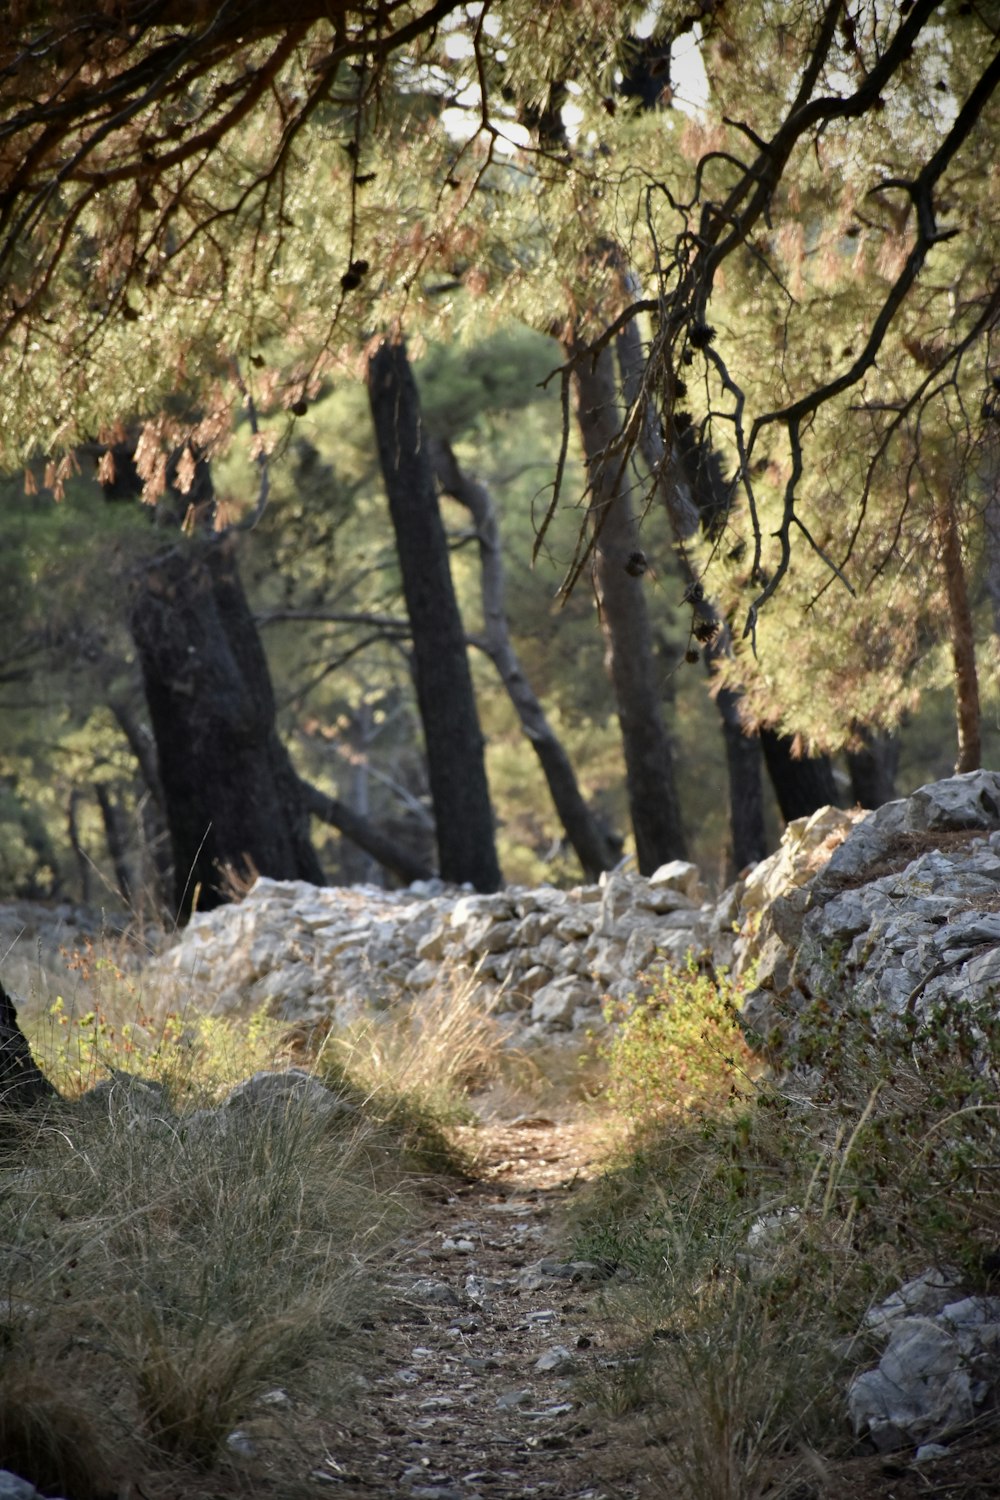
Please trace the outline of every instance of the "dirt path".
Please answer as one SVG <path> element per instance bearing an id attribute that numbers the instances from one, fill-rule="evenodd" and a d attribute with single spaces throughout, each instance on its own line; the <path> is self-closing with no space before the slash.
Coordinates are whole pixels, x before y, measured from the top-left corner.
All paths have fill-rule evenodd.
<path id="1" fill-rule="evenodd" d="M 594 1169 L 593 1135 L 586 1128 L 535 1117 L 523 1117 L 486 1131 L 479 1180 L 458 1189 L 432 1214 L 420 1239 L 404 1245 L 391 1272 L 392 1300 L 383 1328 L 383 1352 L 358 1416 L 342 1429 L 326 1463 L 332 1490 L 426 1500 L 484 1500 L 488 1497 L 558 1496 L 567 1500 L 633 1500 L 639 1493 L 632 1455 L 615 1455 L 585 1405 L 586 1381 L 612 1359 L 604 1322 L 593 1305 L 607 1279 L 602 1267 L 569 1260 L 557 1237 L 559 1212 L 576 1186 Z"/>

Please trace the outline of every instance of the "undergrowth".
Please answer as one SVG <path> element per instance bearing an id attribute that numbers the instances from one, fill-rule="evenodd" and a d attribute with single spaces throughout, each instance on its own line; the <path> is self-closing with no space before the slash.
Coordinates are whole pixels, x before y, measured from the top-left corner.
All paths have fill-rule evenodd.
<path id="1" fill-rule="evenodd" d="M 848 1005 L 836 1015 L 820 1000 L 800 1022 L 800 1039 L 781 1058 L 782 1078 L 768 1078 L 733 1025 L 733 992 L 690 969 L 632 1005 L 610 1050 L 613 1093 L 634 1122 L 628 1145 L 575 1212 L 577 1254 L 621 1268 L 625 1280 L 613 1304 L 635 1358 L 594 1393 L 617 1415 L 630 1411 L 647 1429 L 670 1493 L 699 1500 L 752 1500 L 793 1494 L 817 1454 L 836 1455 L 850 1442 L 844 1413 L 848 1376 L 877 1357 L 862 1331 L 866 1309 L 929 1264 L 957 1266 L 971 1290 L 987 1287 L 1000 1233 L 1000 1193 L 995 1171 L 1000 1143 L 1000 1108 L 991 1060 L 1000 1057 L 998 1024 L 994 1017 L 959 1011 L 889 1024 Z"/>
<path id="2" fill-rule="evenodd" d="M 295 1413 L 340 1410 L 349 1397 L 380 1296 L 375 1265 L 411 1210 L 422 1173 L 453 1170 L 462 1160 L 450 1140 L 464 1085 L 488 1071 L 494 1038 L 466 996 L 431 995 L 415 1016 L 315 1038 L 259 1014 L 241 1019 L 144 1006 L 138 982 L 125 965 L 103 959 L 86 973 L 89 1008 L 76 1013 L 58 996 L 26 1024 L 36 1059 L 65 1097 L 37 1115 L 20 1118 L 4 1138 L 0 1164 L 0 1450 L 6 1464 L 47 1492 L 88 1500 L 123 1492 L 221 1497 L 243 1487 L 255 1461 L 230 1452 L 230 1434 L 284 1421 L 281 1439 L 294 1450 L 274 1491 L 285 1496 L 323 1457 L 318 1429 L 305 1430 Z M 292 1064 L 328 1085 L 319 1108 L 310 1107 L 308 1082 L 271 1104 L 235 1103 L 232 1088 L 251 1074 Z M 260 1402 L 277 1388 L 287 1417 Z"/>

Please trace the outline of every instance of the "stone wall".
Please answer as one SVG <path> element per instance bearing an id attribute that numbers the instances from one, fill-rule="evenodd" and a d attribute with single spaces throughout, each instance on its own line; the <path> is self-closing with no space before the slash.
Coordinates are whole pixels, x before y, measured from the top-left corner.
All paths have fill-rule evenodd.
<path id="1" fill-rule="evenodd" d="M 982 771 L 934 783 L 871 814 L 827 808 L 789 825 L 778 851 L 714 901 L 707 901 L 695 866 L 675 861 L 647 880 L 623 868 L 594 885 L 568 890 L 511 887 L 487 897 L 425 881 L 393 893 L 372 887 L 333 888 L 259 880 L 242 902 L 196 917 L 143 972 L 146 997 L 173 1005 L 196 1003 L 222 1012 L 264 1008 L 292 1022 L 344 1021 L 417 998 L 438 983 L 472 985 L 518 1040 L 552 1036 L 571 1039 L 599 1023 L 604 999 L 628 997 L 640 972 L 661 961 L 680 965 L 688 954 L 739 973 L 756 961 L 758 986 L 747 1003 L 747 1019 L 763 1036 L 785 1038 L 811 997 L 822 991 L 836 1004 L 847 994 L 882 1015 L 910 1008 L 922 1016 L 957 996 L 987 1002 L 1000 991 L 1000 774 Z M 6 933 L 8 987 L 28 996 L 37 986 L 38 955 L 96 933 L 94 914 L 19 903 L 0 909 L 0 933 Z"/>
<path id="2" fill-rule="evenodd" d="M 834 1012 L 849 1001 L 884 1023 L 908 1011 L 925 1021 L 944 1005 L 996 1006 L 1000 983 L 1000 773 L 979 771 L 924 786 L 910 797 L 885 805 L 859 822 L 808 884 L 776 893 L 764 911 L 757 939 L 759 950 L 758 989 L 747 999 L 746 1018 L 762 1036 L 781 1041 L 794 1032 L 797 1017 L 813 997 L 821 994 Z"/>
<path id="3" fill-rule="evenodd" d="M 605 998 L 626 999 L 635 989 L 637 975 L 658 963 L 683 964 L 690 952 L 699 960 L 739 971 L 758 955 L 761 926 L 775 896 L 808 882 L 862 816 L 829 808 L 789 826 L 779 851 L 714 902 L 705 900 L 696 866 L 672 861 L 647 879 L 623 869 L 603 877 L 600 884 L 570 889 L 512 887 L 484 897 L 423 881 L 395 893 L 371 887 L 326 888 L 260 879 L 240 903 L 194 917 L 175 945 L 146 970 L 147 983 L 165 984 L 177 999 L 190 995 L 219 1012 L 264 1008 L 292 1022 L 349 1021 L 364 1013 L 411 1001 L 441 983 L 471 985 L 519 1041 L 556 1035 L 570 1038 L 600 1024 Z"/>
<path id="4" fill-rule="evenodd" d="M 605 996 L 625 997 L 634 987 L 636 974 L 660 957 L 681 962 L 689 950 L 700 952 L 714 941 L 731 956 L 732 935 L 718 932 L 716 908 L 703 902 L 697 868 L 675 861 L 646 879 L 623 872 L 608 875 L 601 884 L 568 890 L 511 887 L 498 894 L 482 896 L 423 881 L 396 893 L 369 887 L 329 888 L 259 879 L 241 903 L 193 918 L 178 943 L 147 969 L 147 979 L 199 997 L 199 1001 L 221 1012 L 265 1007 L 288 1021 L 351 1020 L 364 1012 L 411 1000 L 440 982 L 475 985 L 484 1003 L 522 1036 L 581 1031 L 599 1021 Z"/>

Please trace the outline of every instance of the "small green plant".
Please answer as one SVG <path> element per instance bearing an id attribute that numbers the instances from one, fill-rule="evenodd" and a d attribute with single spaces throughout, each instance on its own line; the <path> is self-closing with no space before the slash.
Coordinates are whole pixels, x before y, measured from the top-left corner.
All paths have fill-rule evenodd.
<path id="1" fill-rule="evenodd" d="M 74 1097 L 119 1072 L 135 1074 L 164 1085 L 177 1104 L 187 1098 L 205 1101 L 240 1079 L 284 1060 L 286 1028 L 262 1009 L 245 1018 L 211 1015 L 199 1011 L 155 1013 L 147 1010 L 135 986 L 122 974 L 122 987 L 84 1011 L 74 1011 L 59 994 L 45 1013 L 26 1022 L 25 1031 L 40 1067 L 64 1096 Z"/>
<path id="2" fill-rule="evenodd" d="M 636 994 L 629 1001 L 609 1004 L 604 1015 L 617 1026 L 606 1049 L 609 1068 L 608 1100 L 633 1121 L 712 1108 L 740 1095 L 758 1067 L 740 1026 L 739 1013 L 746 986 L 744 981 L 731 979 L 725 971 L 710 974 L 699 969 L 692 955 L 680 971 L 665 966 L 661 972 L 641 977 Z"/>

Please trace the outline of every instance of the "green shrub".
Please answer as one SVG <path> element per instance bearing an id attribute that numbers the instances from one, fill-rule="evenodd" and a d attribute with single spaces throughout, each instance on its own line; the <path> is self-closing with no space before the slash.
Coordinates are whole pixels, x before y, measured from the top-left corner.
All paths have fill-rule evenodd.
<path id="1" fill-rule="evenodd" d="M 740 1027 L 739 1014 L 746 982 L 730 979 L 725 970 L 712 974 L 701 971 L 691 955 L 681 971 L 666 966 L 658 973 L 641 977 L 635 997 L 606 1007 L 605 1019 L 618 1024 L 606 1050 L 609 1069 L 608 1100 L 632 1120 L 640 1121 L 716 1107 L 740 1094 L 756 1070 L 756 1062 Z"/>

